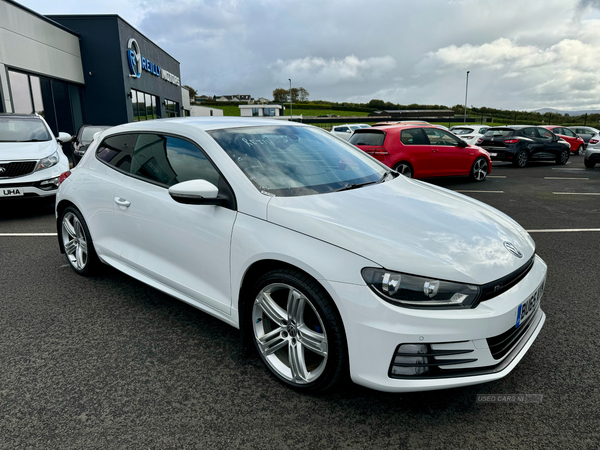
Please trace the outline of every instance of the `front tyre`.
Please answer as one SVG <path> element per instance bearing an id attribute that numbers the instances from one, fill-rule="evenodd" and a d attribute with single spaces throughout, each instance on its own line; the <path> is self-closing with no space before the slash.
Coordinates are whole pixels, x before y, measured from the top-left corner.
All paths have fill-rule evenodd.
<path id="1" fill-rule="evenodd" d="M 489 167 L 487 159 L 483 157 L 479 157 L 481 158 L 476 159 L 472 167 L 470 175 L 471 180 L 480 182 L 485 180 L 487 176 Z"/>
<path id="2" fill-rule="evenodd" d="M 285 383 L 299 390 L 308 391 L 323 391 L 334 386 L 343 376 L 347 362 L 346 340 L 341 318 L 333 302 L 323 288 L 315 281 L 306 275 L 294 269 L 281 269 L 270 272 L 259 279 L 252 290 L 251 313 L 246 316 L 251 320 L 253 342 L 263 362 L 276 377 Z"/>
<path id="3" fill-rule="evenodd" d="M 577 155 L 582 156 L 584 155 L 585 151 L 584 145 L 580 145 L 578 148 L 577 153 Z"/>
<path id="4" fill-rule="evenodd" d="M 61 218 L 61 225 L 59 230 L 61 242 L 68 260 L 74 271 L 81 275 L 90 275 L 96 270 L 99 265 L 99 260 L 93 246 L 92 240 L 86 224 L 80 212 L 76 208 L 69 206 L 63 212 Z"/>
<path id="5" fill-rule="evenodd" d="M 563 149 L 560 153 L 556 160 L 556 164 L 560 165 L 564 165 L 568 162 L 570 155 L 570 149 Z"/>

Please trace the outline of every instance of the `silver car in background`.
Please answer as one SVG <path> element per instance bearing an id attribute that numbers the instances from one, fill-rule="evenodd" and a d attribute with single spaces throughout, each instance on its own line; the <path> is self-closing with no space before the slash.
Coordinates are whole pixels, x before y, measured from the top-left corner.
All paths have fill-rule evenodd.
<path id="1" fill-rule="evenodd" d="M 600 133 L 597 133 L 591 137 L 584 153 L 584 163 L 587 168 L 594 168 L 597 163 L 600 163 Z"/>
<path id="2" fill-rule="evenodd" d="M 354 130 L 362 128 L 368 128 L 371 126 L 367 124 L 346 124 L 344 125 L 334 126 L 330 133 L 344 140 L 348 141 L 353 134 Z"/>

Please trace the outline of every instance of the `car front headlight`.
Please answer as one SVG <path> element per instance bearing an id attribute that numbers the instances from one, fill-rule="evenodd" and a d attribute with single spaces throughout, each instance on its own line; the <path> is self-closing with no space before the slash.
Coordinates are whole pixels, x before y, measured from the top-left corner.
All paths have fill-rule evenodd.
<path id="1" fill-rule="evenodd" d="M 469 308 L 476 303 L 480 295 L 481 290 L 479 286 L 405 274 L 376 268 L 366 268 L 362 270 L 363 278 L 369 287 L 384 300 L 396 305 L 415 308 L 435 308 L 442 309 Z"/>
<path id="2" fill-rule="evenodd" d="M 53 154 L 47 157 L 40 160 L 36 169 L 37 170 L 35 171 L 44 169 L 49 168 L 55 165 L 59 162 L 60 158 L 58 151 Z"/>

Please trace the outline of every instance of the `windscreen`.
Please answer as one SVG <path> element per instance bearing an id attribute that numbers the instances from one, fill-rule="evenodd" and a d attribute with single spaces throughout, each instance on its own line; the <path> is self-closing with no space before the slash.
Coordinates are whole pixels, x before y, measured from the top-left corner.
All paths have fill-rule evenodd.
<path id="1" fill-rule="evenodd" d="M 348 188 L 353 185 L 378 182 L 388 172 L 387 168 L 360 150 L 315 127 L 277 126 L 259 126 L 255 127 L 232 128 L 207 131 L 210 135 L 225 151 L 261 193 L 279 196 L 296 196 L 326 193 Z"/>
<path id="2" fill-rule="evenodd" d="M 386 134 L 381 131 L 372 130 L 366 131 L 359 131 L 357 130 L 351 137 L 349 140 L 350 143 L 354 145 L 377 146 L 382 146 L 384 142 Z"/>
<path id="3" fill-rule="evenodd" d="M 507 136 L 513 133 L 514 131 L 513 129 L 505 128 L 491 128 L 483 135 L 486 137 L 502 137 Z"/>
<path id="4" fill-rule="evenodd" d="M 0 117 L 0 142 L 33 142 L 48 141 L 53 139 L 42 121 L 38 119 L 32 118 Z"/>

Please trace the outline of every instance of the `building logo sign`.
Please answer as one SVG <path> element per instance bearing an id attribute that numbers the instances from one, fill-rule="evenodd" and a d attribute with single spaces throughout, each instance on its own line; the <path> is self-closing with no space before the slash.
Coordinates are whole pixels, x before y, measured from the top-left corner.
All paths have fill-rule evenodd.
<path id="1" fill-rule="evenodd" d="M 128 46 L 127 53 L 130 72 L 131 72 L 130 77 L 137 78 L 141 77 L 142 64 L 141 63 L 141 52 L 138 44 L 136 40 L 132 38 L 128 42 Z"/>
<path id="2" fill-rule="evenodd" d="M 132 38 L 128 41 L 127 56 L 130 72 L 131 72 L 129 76 L 133 78 L 140 78 L 143 70 L 161 78 L 166 81 L 178 86 L 180 85 L 180 81 L 178 77 L 163 69 L 149 60 L 141 56 L 141 53 L 139 45 L 136 40 Z"/>

